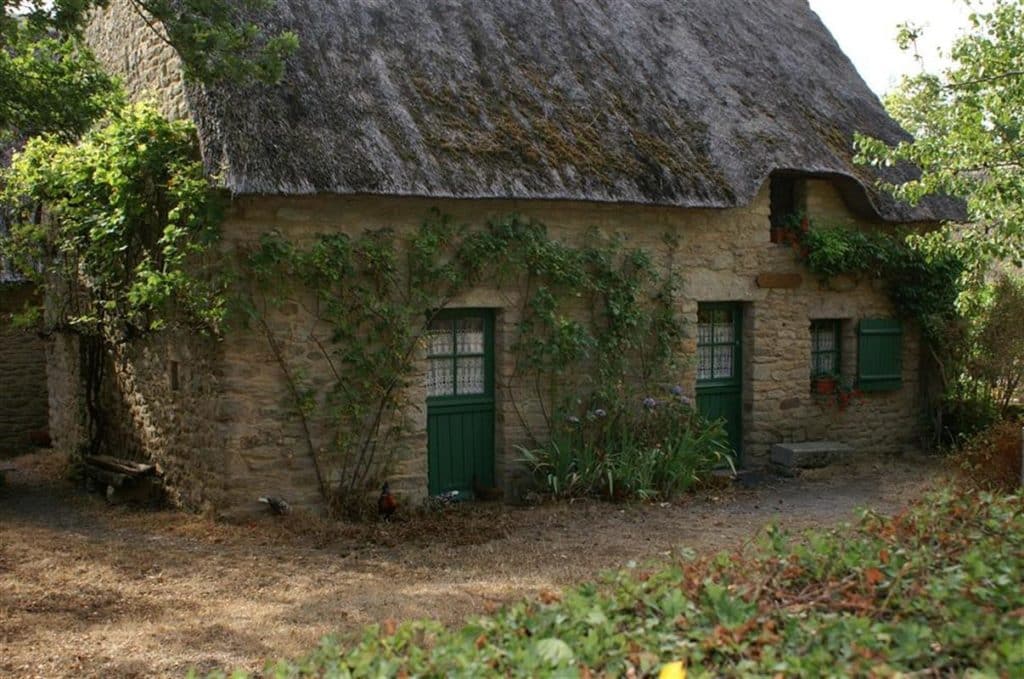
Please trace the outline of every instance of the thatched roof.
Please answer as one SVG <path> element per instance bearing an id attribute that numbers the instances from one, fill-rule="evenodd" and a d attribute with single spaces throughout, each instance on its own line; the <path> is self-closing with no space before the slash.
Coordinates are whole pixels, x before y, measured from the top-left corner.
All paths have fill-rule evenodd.
<path id="1" fill-rule="evenodd" d="M 238 194 L 361 193 L 442 197 L 554 199 L 729 208 L 749 202 L 772 171 L 789 170 L 846 177 L 846 191 L 891 222 L 961 217 L 962 205 L 946 199 L 931 199 L 912 209 L 869 189 L 877 177 L 850 161 L 854 129 L 894 142 L 904 137 L 805 0 L 277 0 L 260 20 L 270 28 L 295 30 L 301 43 L 280 86 L 212 86 L 189 95 L 211 169 L 222 172 L 228 188 Z"/>

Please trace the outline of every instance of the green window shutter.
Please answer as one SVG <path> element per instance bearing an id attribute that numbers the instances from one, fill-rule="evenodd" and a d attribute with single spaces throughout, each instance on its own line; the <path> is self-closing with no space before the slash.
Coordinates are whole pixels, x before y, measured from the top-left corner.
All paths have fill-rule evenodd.
<path id="1" fill-rule="evenodd" d="M 859 329 L 858 386 L 863 391 L 875 392 L 897 390 L 902 386 L 902 326 L 899 320 L 883 319 L 861 320 Z"/>

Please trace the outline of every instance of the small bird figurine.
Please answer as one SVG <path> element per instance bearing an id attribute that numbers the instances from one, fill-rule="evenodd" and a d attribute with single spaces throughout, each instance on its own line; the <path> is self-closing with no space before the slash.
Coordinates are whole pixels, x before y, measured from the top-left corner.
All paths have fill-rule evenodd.
<path id="1" fill-rule="evenodd" d="M 382 488 L 381 494 L 378 500 L 378 514 L 384 521 L 389 521 L 397 509 L 398 505 L 397 501 L 391 493 L 389 483 L 385 482 Z"/>
<path id="2" fill-rule="evenodd" d="M 267 504 L 273 513 L 279 515 L 283 515 L 290 512 L 290 505 L 283 498 L 272 496 L 259 497 L 259 502 Z"/>

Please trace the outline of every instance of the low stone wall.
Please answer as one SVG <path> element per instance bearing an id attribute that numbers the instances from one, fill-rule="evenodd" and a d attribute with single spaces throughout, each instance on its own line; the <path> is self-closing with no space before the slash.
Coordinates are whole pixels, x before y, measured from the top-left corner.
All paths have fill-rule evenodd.
<path id="1" fill-rule="evenodd" d="M 11 314 L 22 311 L 25 303 L 35 299 L 35 290 L 29 284 L 0 284 L 0 457 L 16 455 L 24 452 L 33 445 L 34 434 L 45 434 L 48 426 L 48 404 L 46 382 L 46 345 L 34 329 L 17 328 L 12 325 Z"/>

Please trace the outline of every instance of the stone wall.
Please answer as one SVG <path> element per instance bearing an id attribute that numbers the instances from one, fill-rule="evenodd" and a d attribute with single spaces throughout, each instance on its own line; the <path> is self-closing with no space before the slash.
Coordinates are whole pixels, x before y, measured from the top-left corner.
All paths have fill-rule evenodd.
<path id="1" fill-rule="evenodd" d="M 162 472 L 173 504 L 197 511 L 225 505 L 222 497 L 229 478 L 223 466 L 222 443 L 224 439 L 225 403 L 219 396 L 219 355 L 217 341 L 188 333 L 162 332 L 117 348 L 105 354 L 99 401 L 103 413 L 101 453 L 121 458 L 156 463 Z M 48 350 L 51 427 L 54 433 L 54 447 L 74 457 L 81 453 L 88 442 L 88 414 L 83 375 L 82 340 L 71 334 L 56 334 Z"/>
<path id="2" fill-rule="evenodd" d="M 670 255 L 663 235 L 674 234 L 680 241 L 676 264 L 683 278 L 679 309 L 687 322 L 681 371 L 664 379 L 694 393 L 697 313 L 700 302 L 742 302 L 745 320 L 744 411 L 744 463 L 752 468 L 766 463 L 772 443 L 827 439 L 849 444 L 866 453 L 889 454 L 917 446 L 921 436 L 919 338 L 915 328 L 904 327 L 902 389 L 868 396 L 843 412 L 810 391 L 811 319 L 842 319 L 844 376 L 855 376 L 856 325 L 860 319 L 893 317 L 885 292 L 868 280 L 825 286 L 804 271 L 788 246 L 770 244 L 767 187 L 748 208 L 728 210 L 697 210 L 544 201 L 524 202 L 361 197 L 237 198 L 222 229 L 225 255 L 255 246 L 261 235 L 275 229 L 299 244 L 310 244 L 319 233 L 342 232 L 357 235 L 368 229 L 391 228 L 400 236 L 417 228 L 433 208 L 473 226 L 514 212 L 543 221 L 552 237 L 577 244 L 592 227 L 608 235 L 619 233 L 663 262 Z M 321 395 L 333 382 L 330 368 L 312 337 L 326 338 L 330 328 L 319 327 L 310 313 L 311 301 L 300 296 L 266 312 L 266 327 L 277 340 L 272 346 L 259 324 L 235 324 L 218 343 L 203 343 L 192 337 L 157 337 L 117 355 L 106 403 L 121 426 L 109 441 L 124 454 L 148 457 L 163 465 L 183 507 L 251 510 L 260 495 L 277 494 L 300 506 L 323 506 L 315 455 L 328 483 L 336 478 L 337 461 L 330 458 L 331 423 L 300 419 L 287 377 L 300 375 Z M 496 353 L 496 474 L 508 497 L 515 497 L 522 472 L 515 447 L 543 433 L 544 421 L 531 383 L 516 375 L 513 351 L 522 291 L 481 286 L 452 301 L 451 307 L 494 309 Z M 389 479 L 408 499 L 424 496 L 427 485 L 425 379 L 417 378 L 407 392 L 409 433 L 384 445 Z M 827 181 L 808 183 L 808 206 L 872 229 L 880 225 L 855 220 Z M 758 287 L 758 277 L 765 273 L 790 275 L 795 288 Z M 50 395 L 62 412 L 70 412 L 60 396 L 74 390 L 66 385 Z M 57 434 L 63 446 L 72 438 Z"/>
<path id="3" fill-rule="evenodd" d="M 30 434 L 47 431 L 48 405 L 47 401 L 45 343 L 33 329 L 13 328 L 11 314 L 22 311 L 26 302 L 33 300 L 36 294 L 33 286 L 20 283 L 0 283 L 0 457 L 18 455 L 31 447 Z"/>
<path id="4" fill-rule="evenodd" d="M 188 117 L 188 109 L 183 82 L 181 63 L 177 54 L 146 22 L 133 5 L 125 0 L 112 0 L 107 8 L 96 10 L 85 31 L 85 39 L 105 68 L 122 79 L 129 97 L 134 101 L 151 101 L 157 104 L 163 113 L 173 119 Z"/>
<path id="5" fill-rule="evenodd" d="M 746 321 L 744 416 L 745 465 L 764 465 L 773 443 L 825 439 L 848 443 L 865 452 L 892 453 L 916 446 L 920 441 L 919 340 L 916 328 L 906 327 L 903 347 L 904 385 L 899 391 L 867 395 L 859 403 L 842 412 L 827 398 L 810 394 L 811 319 L 842 319 L 845 377 L 856 376 L 856 329 L 859 319 L 894 316 L 884 291 L 870 281 L 844 281 L 837 291 L 813 278 L 796 261 L 790 247 L 769 243 L 767 187 L 750 207 L 733 210 L 699 210 L 553 202 L 475 201 L 359 197 L 241 198 L 224 227 L 225 248 L 252 247 L 263 233 L 276 229 L 294 241 L 309 244 L 316 234 L 338 231 L 356 235 L 365 230 L 388 227 L 401 233 L 417 228 L 432 207 L 474 226 L 513 212 L 544 221 L 553 237 L 575 243 L 593 226 L 606 234 L 621 233 L 662 260 L 668 256 L 662 235 L 674 233 L 683 243 L 678 257 L 683 279 L 681 310 L 687 320 L 686 357 L 695 354 L 697 309 L 700 302 L 742 302 Z M 236 411 L 225 445 L 234 493 L 248 498 L 271 485 L 283 492 L 313 498 L 300 490 L 313 476 L 301 460 L 307 456 L 303 433 L 287 412 L 288 394 L 281 381 L 281 368 L 258 333 L 234 334 L 224 345 L 224 393 Z M 529 434 L 544 429 L 531 384 L 516 379 L 511 351 L 521 303 L 520 291 L 479 288 L 452 302 L 452 307 L 495 309 L 496 315 L 496 449 L 498 477 L 512 494 L 518 470 L 514 446 L 529 442 Z M 411 416 L 414 434 L 396 445 L 389 474 L 407 494 L 423 495 L 426 485 L 425 392 L 419 383 L 410 391 L 410 399 L 425 406 Z M 328 371 L 308 337 L 312 326 L 299 304 L 269 315 L 269 326 L 292 347 L 289 359 L 293 369 L 312 376 L 320 388 L 328 382 Z M 814 213 L 872 228 L 879 226 L 853 218 L 829 181 L 811 181 L 808 186 L 808 208 Z M 797 274 L 800 283 L 793 289 L 760 288 L 756 281 L 761 273 Z M 692 394 L 696 383 L 693 361 L 685 361 L 682 372 L 665 380 L 680 383 Z"/>

